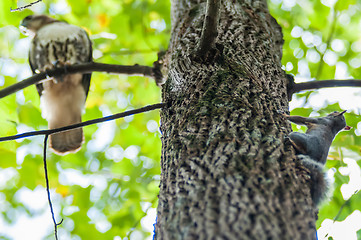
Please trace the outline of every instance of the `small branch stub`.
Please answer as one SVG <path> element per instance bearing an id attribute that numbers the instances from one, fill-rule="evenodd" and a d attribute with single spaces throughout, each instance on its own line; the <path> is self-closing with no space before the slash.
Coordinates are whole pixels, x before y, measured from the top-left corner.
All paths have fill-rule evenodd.
<path id="1" fill-rule="evenodd" d="M 200 59 L 204 59 L 207 55 L 209 51 L 215 48 L 215 41 L 218 34 L 217 27 L 218 29 L 219 12 L 220 4 L 221 0 L 207 0 L 206 12 L 203 26 L 199 44 L 198 45 L 196 52 L 196 58 Z"/>

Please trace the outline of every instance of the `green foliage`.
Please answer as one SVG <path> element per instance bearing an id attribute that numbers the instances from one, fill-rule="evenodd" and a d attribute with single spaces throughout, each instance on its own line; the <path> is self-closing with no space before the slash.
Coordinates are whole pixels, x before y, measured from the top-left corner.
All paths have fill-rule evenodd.
<path id="1" fill-rule="evenodd" d="M 357 239 L 361 239 L 361 229 L 357 231 Z"/>
<path id="2" fill-rule="evenodd" d="M 123 238 L 133 229 L 145 238 L 151 235 L 151 231 L 140 224 L 141 219 L 147 215 L 148 206 L 155 209 L 158 191 L 160 168 L 160 134 L 158 130 L 159 120 L 159 111 L 154 111 L 106 123 L 84 127 L 85 142 L 80 152 L 60 157 L 48 151 L 48 168 L 54 208 L 56 212 L 56 219 L 65 219 L 59 227 L 59 234 L 73 239 L 77 236 L 83 239 L 112 239 L 116 236 Z M 77 1 L 57 0 L 53 1 L 42 1 L 29 9 L 19 12 L 10 13 L 9 9 L 32 2 L 30 1 L 0 1 L 0 81 L 1 89 L 31 75 L 27 62 L 27 55 L 29 39 L 21 34 L 18 28 L 20 21 L 26 16 L 32 14 L 48 14 L 54 17 L 85 28 L 90 34 L 93 44 L 95 62 L 127 65 L 138 64 L 151 66 L 157 59 L 157 53 L 167 48 L 170 30 L 170 4 L 168 0 L 152 1 L 129 0 L 125 1 L 110 0 L 106 1 L 84 0 Z M 4 183 L 0 183 L 0 201 L 2 206 L 10 206 L 6 208 L 0 207 L 1 216 L 9 226 L 17 222 L 19 214 L 24 213 L 35 219 L 39 215 L 34 212 L 23 201 L 15 201 L 14 197 L 26 188 L 33 191 L 39 186 L 45 187 L 42 153 L 43 137 L 33 137 L 25 140 L 0 143 L 0 174 L 8 177 Z M 160 102 L 160 90 L 155 84 L 153 79 L 94 73 L 92 80 L 83 120 L 93 119 L 154 103 Z M 0 100 L 0 112 L 1 136 L 10 135 L 25 131 L 47 129 L 47 123 L 41 116 L 39 97 L 35 88 L 31 87 Z M 53 238 L 52 222 L 49 215 L 48 240 Z M 0 225 L 0 238 L 5 240 L 8 234 Z M 38 197 L 46 201 L 46 193 L 44 188 L 43 195 Z M 40 211 L 49 212 L 47 203 Z M 34 233 L 38 231 L 35 227 Z"/>
<path id="3" fill-rule="evenodd" d="M 285 42 L 282 62 L 285 70 L 295 76 L 296 82 L 315 80 L 346 78 L 360 79 L 361 73 L 361 60 L 360 56 L 361 48 L 361 33 L 358 26 L 361 19 L 359 12 L 361 2 L 356 0 L 339 1 L 316 1 L 310 0 L 284 1 L 268 0 L 270 11 L 282 27 Z M 360 209 L 361 201 L 359 193 L 353 195 L 351 189 L 357 189 L 355 176 L 359 175 L 360 169 L 361 142 L 358 124 L 361 120 L 359 114 L 358 100 L 345 102 L 346 99 L 357 98 L 360 94 L 360 90 L 339 88 L 328 92 L 326 90 L 301 92 L 293 96 L 291 115 L 311 116 L 324 116 L 333 111 L 348 110 L 345 116 L 348 125 L 352 127 L 352 131 L 343 131 L 336 136 L 329 153 L 329 159 L 326 165 L 333 186 L 331 193 L 330 200 L 325 202 L 320 209 L 317 225 L 318 228 L 325 219 L 336 219 L 336 221 L 343 221 L 353 212 Z M 294 131 L 301 131 L 307 128 L 294 126 Z M 340 96 L 333 96 L 339 92 Z M 328 238 L 333 239 L 334 235 Z"/>
<path id="4" fill-rule="evenodd" d="M 151 235 L 151 230 L 145 228 L 140 222 L 150 208 L 156 207 L 160 169 L 160 134 L 157 129 L 160 114 L 156 111 L 84 128 L 85 142 L 81 151 L 61 157 L 48 152 L 48 168 L 57 219 L 64 218 L 64 223 L 59 226 L 59 232 L 71 238 L 92 239 L 111 239 L 115 236 L 125 237 L 134 230 L 144 238 Z M 28 39 L 17 30 L 21 19 L 30 14 L 37 13 L 49 14 L 73 24 L 84 27 L 91 34 L 95 61 L 99 62 L 129 65 L 137 63 L 150 66 L 157 58 L 157 52 L 167 49 L 170 30 L 170 0 L 109 0 L 105 1 L 95 0 L 62 0 L 44 1 L 24 11 L 11 13 L 9 9 L 32 1 L 0 1 L 0 86 L 5 87 L 31 75 L 27 62 Z M 285 41 L 282 62 L 286 71 L 295 75 L 297 81 L 332 79 L 341 76 L 340 71 L 344 70 L 348 77 L 361 78 L 361 33 L 358 29 L 361 16 L 358 11 L 361 7 L 360 0 L 337 0 L 333 6 L 330 1 L 299 0 L 295 1 L 269 0 L 270 11 L 282 27 Z M 23 200 L 14 198 L 26 189 L 34 191 L 45 184 L 42 159 L 43 137 L 34 137 L 24 140 L 0 143 L 0 204 L 0 215 L 7 225 L 15 224 L 19 215 L 24 214 L 35 219 L 42 212 L 49 212 L 47 204 L 41 210 L 33 211 Z M 345 220 L 354 210 L 361 210 L 361 195 L 359 191 L 345 200 L 342 186 L 352 183 L 354 177 L 350 173 L 361 165 L 361 136 L 358 125 L 361 119 L 355 106 L 347 106 L 348 111 L 345 115 L 348 123 L 353 129 L 348 132 L 341 132 L 334 140 L 326 167 L 333 173 L 334 187 L 330 201 L 324 204 L 320 210 L 318 226 L 326 219 Z M 154 103 L 160 102 L 160 91 L 151 79 L 94 73 L 83 119 L 88 120 Z M 24 131 L 46 129 L 47 122 L 41 117 L 39 97 L 34 87 L 30 87 L 17 93 L 2 99 L 0 105 L 1 136 L 11 135 Z M 336 104 L 326 96 L 322 103 L 311 100 L 320 95 L 319 91 L 308 91 L 293 96 L 293 115 L 312 116 L 324 116 L 333 111 L 340 111 L 346 105 Z M 0 239 L 10 239 L 9 235 L 0 225 Z M 49 216 L 48 239 L 52 238 L 51 220 Z M 306 129 L 293 126 L 298 131 Z M 361 239 L 359 230 L 356 235 Z M 44 189 L 44 195 L 38 198 L 46 198 Z M 39 229 L 33 228 L 34 234 Z"/>

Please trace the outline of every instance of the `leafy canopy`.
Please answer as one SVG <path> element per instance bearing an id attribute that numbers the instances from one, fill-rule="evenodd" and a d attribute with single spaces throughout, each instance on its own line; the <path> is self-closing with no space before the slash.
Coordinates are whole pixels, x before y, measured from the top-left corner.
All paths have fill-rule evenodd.
<path id="1" fill-rule="evenodd" d="M 145 224 L 149 217 L 147 213 L 154 212 L 158 193 L 160 149 L 159 114 L 155 111 L 141 115 L 84 128 L 85 144 L 80 152 L 61 157 L 48 152 L 48 168 L 56 217 L 65 219 L 59 230 L 61 234 L 72 238 L 91 239 L 111 239 L 115 236 L 125 237 L 128 233 L 143 239 L 152 233 L 151 223 Z M 16 8 L 17 1 L 0 1 L 0 87 L 6 87 L 31 75 L 27 61 L 27 55 L 30 39 L 22 35 L 17 27 L 22 19 L 29 14 L 48 14 L 82 27 L 90 33 L 93 44 L 95 62 L 151 65 L 157 58 L 157 52 L 167 49 L 170 31 L 170 2 L 166 0 L 109 0 L 105 1 L 85 0 L 54 0 L 40 2 L 26 11 L 11 13 L 9 8 Z M 296 81 L 305 81 L 313 79 L 361 78 L 361 32 L 359 28 L 361 2 L 356 0 L 323 1 L 303 0 L 269 0 L 270 11 L 282 27 L 285 41 L 282 63 L 286 71 L 296 76 Z M 340 133 L 334 140 L 327 165 L 334 187 L 330 201 L 320 209 L 318 227 L 327 218 L 342 221 L 355 211 L 361 209 L 361 192 L 355 195 L 345 202 L 357 188 L 353 171 L 360 171 L 361 137 L 357 127 L 360 120 L 356 101 L 344 101 L 348 96 L 358 97 L 360 90 L 340 88 L 330 93 L 319 91 L 296 94 L 291 103 L 293 115 L 325 115 L 330 112 L 343 109 L 353 110 L 345 114 L 348 124 L 353 127 L 353 131 Z M 28 139 L 0 143 L 0 199 L 1 205 L 0 214 L 0 237 L 6 239 L 12 225 L 23 215 L 36 219 L 49 211 L 45 197 L 42 157 L 43 137 L 33 137 Z M 94 73 L 83 121 L 142 106 L 160 101 L 160 91 L 151 79 Z M 0 100 L 0 114 L 1 136 L 9 135 L 24 131 L 46 129 L 47 122 L 41 117 L 38 96 L 34 86 Z M 51 236 L 53 230 L 49 216 L 49 223 L 44 233 Z M 28 230 L 27 234 L 35 234 L 40 229 L 35 228 Z M 34 195 L 41 204 L 37 206 L 31 199 Z"/>
<path id="2" fill-rule="evenodd" d="M 58 222 L 64 217 L 64 223 L 59 226 L 59 234 L 70 238 L 93 239 L 111 239 L 115 236 L 125 237 L 132 230 L 134 234 L 143 239 L 151 235 L 158 192 L 160 168 L 160 153 L 159 110 L 107 123 L 84 127 L 85 143 L 80 152 L 60 157 L 48 151 L 48 168 L 55 215 Z M 16 8 L 16 1 L 0 1 L 0 81 L 1 89 L 32 75 L 27 60 L 30 39 L 20 33 L 18 27 L 21 20 L 26 16 L 32 14 L 46 14 L 84 28 L 89 32 L 93 43 L 94 60 L 98 62 L 127 65 L 139 64 L 151 66 L 157 59 L 157 53 L 167 48 L 170 30 L 170 3 L 166 1 L 140 1 L 136 0 L 122 1 L 113 0 L 101 1 L 82 0 L 76 1 L 43 1 L 24 11 L 10 13 L 9 8 Z M 20 197 L 26 193 L 37 192 L 37 197 L 46 200 L 45 185 L 42 157 L 43 137 L 34 137 L 23 140 L 0 143 L 0 175 L 9 176 L 0 182 L 0 201 L 5 208 L 1 208 L 0 238 L 14 235 L 8 229 L 24 214 L 33 219 L 46 214 L 49 224 L 46 229 L 46 235 L 52 236 L 53 230 L 47 202 L 44 201 L 40 209 L 34 209 L 34 203 Z M 93 73 L 91 85 L 83 120 L 89 120 L 154 103 L 160 102 L 160 90 L 155 84 L 153 79 L 97 73 Z M 0 100 L 0 120 L 2 136 L 14 134 L 23 131 L 47 129 L 47 123 L 41 116 L 39 100 L 35 87 L 31 87 Z M 142 219 L 149 212 L 153 216 Z M 35 233 L 40 230 L 35 227 L 31 230 Z M 34 236 L 29 230 L 26 234 Z"/>

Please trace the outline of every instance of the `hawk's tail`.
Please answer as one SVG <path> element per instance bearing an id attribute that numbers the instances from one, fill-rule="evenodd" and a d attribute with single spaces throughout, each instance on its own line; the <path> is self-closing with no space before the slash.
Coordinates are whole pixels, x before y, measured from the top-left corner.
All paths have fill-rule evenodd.
<path id="1" fill-rule="evenodd" d="M 43 83 L 44 89 L 41 96 L 41 102 L 42 114 L 48 121 L 49 130 L 50 129 L 58 128 L 82 122 L 81 121 L 81 116 L 85 101 L 86 95 L 82 82 L 82 75 L 79 74 L 65 75 L 62 82 L 56 83 L 49 81 Z M 50 135 L 49 142 L 49 146 L 56 154 L 63 155 L 70 152 L 75 152 L 80 149 L 83 141 L 83 131 L 81 128 L 75 129 Z"/>
<path id="2" fill-rule="evenodd" d="M 83 133 L 82 128 L 77 128 L 79 129 L 75 129 L 50 135 L 49 140 L 49 146 L 54 152 L 58 154 L 63 155 L 70 152 L 76 152 L 80 149 L 84 139 L 83 138 Z"/>

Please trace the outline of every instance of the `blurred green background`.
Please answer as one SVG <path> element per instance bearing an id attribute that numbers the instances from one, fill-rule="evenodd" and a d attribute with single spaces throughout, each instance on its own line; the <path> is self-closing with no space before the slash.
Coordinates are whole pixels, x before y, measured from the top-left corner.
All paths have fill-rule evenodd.
<path id="1" fill-rule="evenodd" d="M 153 111 L 111 122 L 85 127 L 85 144 L 80 152 L 60 157 L 48 151 L 48 167 L 56 220 L 65 219 L 59 227 L 59 239 L 151 239 L 156 211 L 160 169 L 159 165 L 161 148 L 159 128 L 159 111 Z M 170 0 L 76 0 L 61 0 L 43 1 L 22 12 L 10 12 L 10 8 L 29 4 L 30 0 L 18 1 L 0 1 L 0 86 L 3 88 L 32 75 L 27 61 L 30 39 L 22 35 L 18 28 L 20 21 L 26 16 L 32 14 L 46 14 L 86 29 L 90 35 L 93 43 L 94 61 L 106 63 L 128 65 L 137 64 L 151 66 L 157 59 L 157 53 L 167 49 L 170 32 Z M 286 72 L 293 74 L 297 82 L 311 80 L 361 78 L 361 0 L 325 0 L 321 1 L 301 0 L 269 0 L 269 10 L 282 27 L 285 41 L 282 64 Z M 341 132 L 334 141 L 327 164 L 327 174 L 333 187 L 328 202 L 322 205 L 317 224 L 320 239 L 361 239 L 361 193 L 353 194 L 361 188 L 361 152 L 360 124 L 361 92 L 360 88 L 337 88 L 305 92 L 294 95 L 291 104 L 292 114 L 306 116 L 323 116 L 330 112 L 344 109 L 349 111 L 345 114 L 348 124 L 354 128 L 348 132 Z M 0 143 L 0 239 L 24 239 L 24 233 L 34 239 L 53 239 L 53 228 L 46 196 L 42 156 L 43 136 Z M 160 102 L 160 90 L 150 78 L 93 73 L 92 81 L 83 120 L 96 118 L 154 103 Z M 26 131 L 46 129 L 48 124 L 41 116 L 36 88 L 32 86 L 0 100 L 0 137 Z M 294 126 L 294 130 L 303 131 L 304 127 Z"/>

